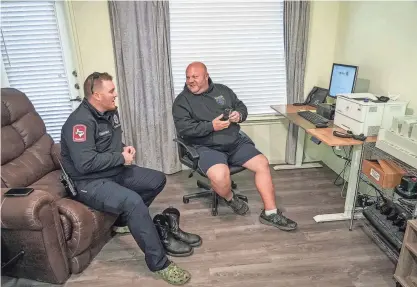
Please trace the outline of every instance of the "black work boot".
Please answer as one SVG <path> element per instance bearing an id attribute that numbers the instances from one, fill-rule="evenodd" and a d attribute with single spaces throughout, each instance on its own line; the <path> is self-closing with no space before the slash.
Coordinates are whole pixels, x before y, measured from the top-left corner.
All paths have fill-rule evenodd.
<path id="1" fill-rule="evenodd" d="M 272 214 L 268 216 L 265 214 L 265 210 L 262 210 L 262 211 L 259 218 L 260 222 L 264 224 L 273 226 L 285 231 L 289 231 L 294 230 L 297 228 L 297 223 L 288 218 L 284 216 L 280 210 L 279 211 L 278 209 L 276 214 Z"/>
<path id="2" fill-rule="evenodd" d="M 228 201 L 224 198 L 224 199 L 226 203 L 234 212 L 235 213 L 239 215 L 245 215 L 249 210 L 249 208 L 246 202 L 236 196 L 237 195 L 233 192 L 232 200 Z"/>
<path id="3" fill-rule="evenodd" d="M 170 228 L 170 231 L 176 239 L 180 240 L 187 243 L 188 244 L 193 247 L 197 247 L 201 245 L 202 244 L 202 240 L 200 236 L 196 234 L 185 232 L 179 227 L 180 218 L 180 214 L 179 210 L 173 207 L 170 207 L 166 209 L 161 213 L 167 216 Z"/>
<path id="4" fill-rule="evenodd" d="M 153 221 L 158 232 L 161 242 L 165 249 L 167 254 L 172 256 L 179 257 L 184 257 L 189 256 L 193 254 L 193 248 L 188 244 L 179 240 L 175 239 L 173 235 L 170 231 L 170 229 L 167 216 L 159 214 L 154 217 Z"/>

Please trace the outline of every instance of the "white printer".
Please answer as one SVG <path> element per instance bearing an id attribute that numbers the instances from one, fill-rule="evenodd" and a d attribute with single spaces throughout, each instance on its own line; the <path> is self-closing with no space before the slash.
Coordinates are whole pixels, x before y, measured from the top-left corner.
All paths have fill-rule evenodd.
<path id="1" fill-rule="evenodd" d="M 336 102 L 334 124 L 357 135 L 362 134 L 366 136 L 376 136 L 380 128 L 386 128 L 391 126 L 393 117 L 405 115 L 407 103 L 405 102 L 395 101 L 381 102 L 373 95 L 369 93 L 354 93 L 350 94 L 346 94 L 338 95 Z"/>
<path id="2" fill-rule="evenodd" d="M 417 115 L 409 115 L 407 116 L 394 117 L 391 127 L 380 129 L 376 143 L 376 147 L 389 154 L 390 154 L 411 166 L 417 169 Z"/>

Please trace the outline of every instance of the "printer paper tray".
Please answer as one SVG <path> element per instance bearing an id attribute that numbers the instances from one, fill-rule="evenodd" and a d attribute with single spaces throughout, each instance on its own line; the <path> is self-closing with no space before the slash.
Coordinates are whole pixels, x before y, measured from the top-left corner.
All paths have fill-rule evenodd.
<path id="1" fill-rule="evenodd" d="M 354 134 L 358 135 L 363 133 L 366 136 L 375 136 L 378 134 L 379 126 L 368 126 L 368 124 L 360 122 L 346 115 L 336 112 L 335 114 L 334 123 L 335 125 L 340 127 L 346 130 L 351 130 Z"/>

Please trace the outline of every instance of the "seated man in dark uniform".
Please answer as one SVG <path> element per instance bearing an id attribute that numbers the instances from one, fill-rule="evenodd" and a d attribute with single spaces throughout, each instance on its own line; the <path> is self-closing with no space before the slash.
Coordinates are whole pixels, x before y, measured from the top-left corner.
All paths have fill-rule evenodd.
<path id="1" fill-rule="evenodd" d="M 206 173 L 211 182 L 214 191 L 224 198 L 227 204 L 236 214 L 243 215 L 250 209 L 245 202 L 237 197 L 231 190 L 231 180 L 228 165 L 242 166 L 255 173 L 255 183 L 264 204 L 264 209 L 260 216 L 260 222 L 287 231 L 296 229 L 297 223 L 286 217 L 276 207 L 275 192 L 271 176 L 268 159 L 256 149 L 252 141 L 241 136 L 239 123 L 245 121 L 247 116 L 247 109 L 244 103 L 238 99 L 235 93 L 225 85 L 219 84 L 214 84 L 210 78 L 205 65 L 199 62 L 193 62 L 186 69 L 186 84 L 183 91 L 176 98 L 173 105 L 173 117 L 178 134 L 189 144 L 195 146 L 200 156 L 199 165 L 200 169 Z M 228 115 L 228 119 L 222 119 Z"/>
<path id="2" fill-rule="evenodd" d="M 93 73 L 85 79 L 84 90 L 85 97 L 81 104 L 69 117 L 63 126 L 61 135 L 62 163 L 65 170 L 74 182 L 78 192 L 75 199 L 96 210 L 119 215 L 127 224 L 133 237 L 145 255 L 145 260 L 149 269 L 157 274 L 170 284 L 182 285 L 189 281 L 191 275 L 168 259 L 157 230 L 150 216 L 148 208 L 157 195 L 162 191 L 166 183 L 166 176 L 161 172 L 132 165 L 135 155 L 135 148 L 131 146 L 125 146 L 122 142 L 122 131 L 119 117 L 115 103 L 117 95 L 114 84 L 110 75 L 106 73 Z"/>

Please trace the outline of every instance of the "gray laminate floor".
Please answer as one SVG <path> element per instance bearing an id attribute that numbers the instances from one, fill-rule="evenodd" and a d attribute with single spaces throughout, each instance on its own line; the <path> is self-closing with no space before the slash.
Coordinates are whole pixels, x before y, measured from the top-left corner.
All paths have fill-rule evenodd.
<path id="1" fill-rule="evenodd" d="M 188 179 L 188 173 L 184 172 L 169 176 L 166 189 L 155 201 L 151 208 L 152 216 L 172 204 L 181 211 L 181 226 L 183 230 L 200 234 L 203 239 L 203 245 L 196 249 L 192 257 L 174 259 L 179 265 L 188 269 L 192 274 L 192 279 L 187 286 L 262 287 L 300 286 L 313 287 L 387 287 L 395 286 L 392 276 L 395 267 L 386 256 L 365 234 L 357 224 L 353 231 L 348 231 L 348 222 L 314 223 L 313 216 L 318 214 L 342 212 L 344 201 L 340 195 L 340 189 L 332 184 L 336 174 L 327 168 L 285 171 L 272 171 L 278 201 L 285 214 L 298 222 L 299 226 L 298 231 L 288 233 L 260 224 L 258 219 L 262 206 L 260 198 L 255 188 L 252 174 L 246 171 L 234 176 L 239 192 L 248 196 L 251 214 L 243 217 L 235 215 L 225 206 L 221 206 L 217 217 L 211 217 L 208 200 L 195 200 L 186 205 L 182 203 L 182 194 L 196 191 L 195 178 Z M 82 274 L 73 275 L 65 285 L 69 287 L 100 286 L 137 286 L 150 287 L 169 286 L 161 280 L 157 280 L 146 268 L 143 255 L 130 235 L 116 236 L 110 241 Z M 33 286 L 33 283 L 14 284 L 6 279 L 2 285 L 7 286 Z"/>

